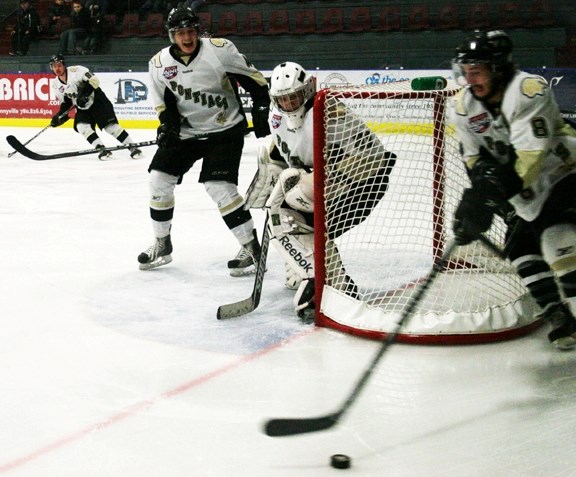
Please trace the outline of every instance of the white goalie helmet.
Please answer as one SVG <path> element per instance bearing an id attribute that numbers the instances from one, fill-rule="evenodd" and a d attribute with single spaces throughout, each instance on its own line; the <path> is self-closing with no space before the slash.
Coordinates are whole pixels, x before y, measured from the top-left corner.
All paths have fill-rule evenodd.
<path id="1" fill-rule="evenodd" d="M 271 75 L 270 94 L 271 101 L 277 109 L 281 111 L 286 119 L 288 128 L 293 129 L 297 129 L 301 127 L 304 121 L 305 107 L 306 102 L 314 96 L 316 90 L 315 85 L 314 77 L 308 74 L 302 66 L 293 62 L 286 62 L 275 67 Z"/>

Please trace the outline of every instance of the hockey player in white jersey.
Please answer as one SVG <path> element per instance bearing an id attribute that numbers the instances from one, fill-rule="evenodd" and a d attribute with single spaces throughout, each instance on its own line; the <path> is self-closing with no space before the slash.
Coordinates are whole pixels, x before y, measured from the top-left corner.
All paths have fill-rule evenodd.
<path id="1" fill-rule="evenodd" d="M 269 134 L 267 120 L 269 109 L 268 85 L 266 79 L 229 40 L 217 38 L 199 38 L 199 19 L 190 8 L 176 8 L 171 11 L 167 20 L 167 26 L 172 45 L 161 50 L 149 61 L 150 94 L 161 123 L 157 132 L 158 149 L 149 167 L 150 209 L 155 241 L 147 250 L 138 256 L 139 268 L 145 271 L 171 262 L 172 245 L 170 233 L 174 211 L 174 190 L 192 166 L 201 160 L 199 181 L 217 206 L 224 221 L 241 246 L 238 255 L 227 263 L 231 276 L 240 276 L 254 272 L 260 253 L 260 247 L 250 212 L 244 208 L 244 200 L 237 190 L 239 168 L 247 125 L 247 121 L 238 94 L 238 83 L 250 94 L 253 101 L 252 118 L 255 136 L 262 137 Z"/>
<path id="2" fill-rule="evenodd" d="M 463 157 L 472 186 L 465 190 L 455 215 L 454 230 L 458 243 L 465 244 L 474 240 L 490 227 L 494 215 L 511 210 L 518 216 L 511 228 L 519 227 L 511 244 L 510 257 L 527 287 L 543 310 L 542 317 L 551 324 L 549 339 L 560 350 L 576 347 L 576 321 L 573 314 L 576 309 L 576 156 L 576 132 L 563 121 L 551 89 L 543 78 L 520 71 L 512 62 L 512 41 L 501 29 L 487 32 L 477 32 L 457 49 L 452 63 L 455 79 L 465 87 L 454 99 L 454 119 Z"/>
<path id="3" fill-rule="evenodd" d="M 80 134 L 92 145 L 98 149 L 103 149 L 105 146 L 95 130 L 96 126 L 114 137 L 123 144 L 130 144 L 135 143 L 126 130 L 119 125 L 113 106 L 100 87 L 99 79 L 87 68 L 83 66 L 66 66 L 65 59 L 60 53 L 50 57 L 50 67 L 56 77 L 51 80 L 51 87 L 60 102 L 60 110 L 51 120 L 51 127 L 58 127 L 70 119 L 67 113 L 71 107 L 76 106 L 76 113 L 74 121 L 74 129 Z M 143 156 L 139 148 L 130 148 L 130 155 L 134 160 Z M 113 158 L 110 151 L 102 151 L 98 156 L 100 160 L 107 160 Z"/>
<path id="4" fill-rule="evenodd" d="M 314 209 L 313 176 L 313 103 L 316 92 L 315 79 L 298 63 L 286 62 L 276 66 L 271 75 L 270 94 L 272 106 L 268 120 L 274 140 L 270 148 L 262 148 L 259 154 L 259 169 L 249 188 L 246 207 L 260 208 L 266 206 L 269 210 L 269 226 L 273 242 L 286 262 L 286 287 L 297 289 L 294 299 L 295 310 L 300 318 L 308 322 L 314 319 L 314 258 L 313 213 Z M 330 160 L 340 164 L 338 177 L 326 178 L 342 185 L 335 194 L 326 198 L 326 215 L 342 217 L 343 226 L 337 230 L 332 227 L 336 220 L 328 220 L 327 255 L 332 261 L 326 266 L 333 269 L 331 285 L 340 287 L 343 292 L 356 296 L 357 288 L 345 271 L 334 240 L 351 228 L 361 223 L 384 195 L 396 156 L 386 150 L 374 134 L 340 103 L 327 124 L 327 142 L 330 153 Z M 340 130 L 345 115 L 348 120 L 348 128 L 353 127 L 356 131 L 346 139 Z M 353 174 L 347 166 L 353 162 L 361 164 L 375 163 L 379 165 L 370 171 L 360 165 Z"/>

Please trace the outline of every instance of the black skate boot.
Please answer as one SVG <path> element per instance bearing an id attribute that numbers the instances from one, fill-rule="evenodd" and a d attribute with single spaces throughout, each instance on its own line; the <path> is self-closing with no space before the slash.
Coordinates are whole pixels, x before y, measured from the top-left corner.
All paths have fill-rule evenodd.
<path id="1" fill-rule="evenodd" d="M 543 318 L 550 323 L 552 330 L 548 335 L 549 341 L 561 350 L 567 350 L 576 347 L 576 320 L 566 305 L 561 303 L 551 307 L 541 314 Z"/>
<path id="2" fill-rule="evenodd" d="M 132 159 L 139 159 L 143 157 L 143 155 L 142 151 L 138 148 L 130 148 L 130 155 Z"/>
<path id="3" fill-rule="evenodd" d="M 236 257 L 228 262 L 228 267 L 231 276 L 238 277 L 253 274 L 256 272 L 257 264 L 260 258 L 261 248 L 255 231 L 253 231 L 254 238 L 246 245 L 242 246 Z"/>
<path id="4" fill-rule="evenodd" d="M 98 155 L 98 159 L 102 161 L 105 161 L 113 159 L 112 153 L 110 151 L 102 150 Z M 97 145 L 95 148 L 98 150 L 102 149 L 106 149 L 104 145 Z"/>
<path id="5" fill-rule="evenodd" d="M 171 254 L 173 250 L 170 235 L 162 238 L 156 238 L 154 243 L 144 252 L 138 255 L 139 269 L 142 270 L 149 270 L 170 263 L 172 260 Z"/>

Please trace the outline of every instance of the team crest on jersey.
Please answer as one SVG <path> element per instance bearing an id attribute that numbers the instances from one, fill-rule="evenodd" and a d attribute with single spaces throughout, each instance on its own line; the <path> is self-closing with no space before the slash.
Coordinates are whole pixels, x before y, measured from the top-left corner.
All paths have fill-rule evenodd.
<path id="1" fill-rule="evenodd" d="M 470 118 L 468 122 L 469 129 L 475 133 L 479 134 L 483 133 L 488 129 L 490 125 L 490 121 L 488 115 L 485 111 L 484 113 L 478 115 Z"/>
<path id="2" fill-rule="evenodd" d="M 176 66 L 167 66 L 166 68 L 165 66 L 163 73 L 163 77 L 168 80 L 172 79 L 177 76 L 178 71 L 178 67 Z"/>
<path id="3" fill-rule="evenodd" d="M 280 115 L 274 114 L 272 115 L 271 124 L 273 129 L 276 129 L 280 127 L 281 123 L 282 116 Z"/>
<path id="4" fill-rule="evenodd" d="M 544 91 L 547 86 L 547 84 L 543 78 L 539 77 L 530 77 L 523 80 L 521 86 L 521 90 L 524 95 L 530 98 L 532 98 L 538 95 L 542 96 L 544 95 Z"/>

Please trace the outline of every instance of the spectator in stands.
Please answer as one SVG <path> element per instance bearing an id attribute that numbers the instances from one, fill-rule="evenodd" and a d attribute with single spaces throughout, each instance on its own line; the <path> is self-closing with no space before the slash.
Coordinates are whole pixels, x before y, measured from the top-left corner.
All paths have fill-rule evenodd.
<path id="1" fill-rule="evenodd" d="M 56 25 L 59 19 L 63 17 L 70 17 L 70 6 L 64 3 L 64 0 L 55 0 L 50 6 L 48 10 L 48 33 L 52 35 L 56 33 Z"/>
<path id="2" fill-rule="evenodd" d="M 196 11 L 200 6 L 204 4 L 206 0 L 186 0 L 183 4 L 184 7 L 187 7 L 194 11 Z"/>
<path id="3" fill-rule="evenodd" d="M 103 34 L 104 18 L 100 7 L 99 0 L 89 0 L 90 4 L 85 7 L 89 12 L 90 16 L 90 27 L 85 40 L 82 52 L 83 55 L 89 54 L 93 54 L 101 47 L 103 39 Z"/>
<path id="4" fill-rule="evenodd" d="M 108 0 L 86 0 L 84 4 L 84 8 L 88 10 L 90 10 L 91 5 L 98 5 L 99 7 L 100 14 L 103 16 L 109 13 L 109 4 Z"/>
<path id="5" fill-rule="evenodd" d="M 15 28 L 12 33 L 11 44 L 11 51 L 8 53 L 12 56 L 21 56 L 26 55 L 29 49 L 30 41 L 36 36 L 39 31 L 40 21 L 39 16 L 35 9 L 30 6 L 30 0 L 22 0 L 17 11 L 17 18 Z"/>
<path id="6" fill-rule="evenodd" d="M 67 54 L 74 54 L 82 52 L 77 45 L 77 41 L 85 39 L 90 28 L 90 14 L 83 6 L 82 2 L 78 0 L 72 1 L 73 12 L 71 18 L 72 24 L 71 28 L 62 32 L 60 36 L 60 47 L 59 52 L 64 55 Z"/>

